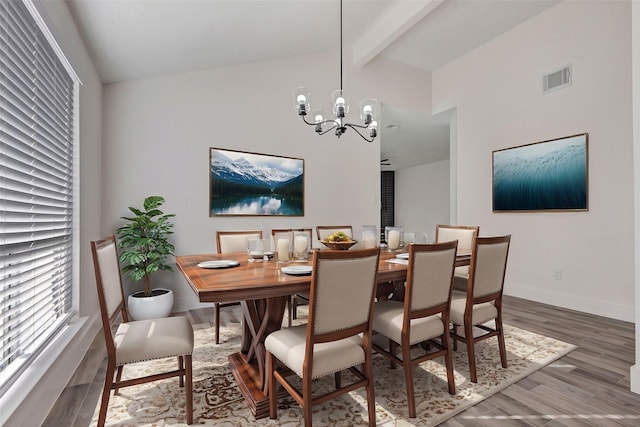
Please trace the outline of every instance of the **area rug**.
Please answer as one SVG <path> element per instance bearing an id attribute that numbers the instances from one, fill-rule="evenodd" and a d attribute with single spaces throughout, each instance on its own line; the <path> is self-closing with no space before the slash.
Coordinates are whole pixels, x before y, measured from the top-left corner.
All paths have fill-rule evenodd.
<path id="1" fill-rule="evenodd" d="M 408 418 L 405 383 L 402 368 L 389 369 L 389 360 L 374 354 L 376 421 L 378 426 L 434 426 L 472 406 L 575 349 L 573 345 L 507 325 L 504 325 L 509 368 L 501 368 L 496 337 L 476 343 L 478 383 L 469 382 L 466 347 L 461 343 L 454 355 L 456 394 L 452 396 L 447 391 L 446 373 L 443 358 L 425 362 L 414 368 L 414 376 L 417 418 Z M 265 419 L 255 420 L 243 399 L 228 366 L 227 356 L 238 350 L 240 343 L 240 323 L 221 327 L 221 344 L 215 345 L 213 329 L 203 329 L 195 331 L 195 348 L 193 356 L 194 402 L 194 425 L 234 426 L 298 426 L 303 424 L 302 411 L 291 398 L 279 399 L 278 420 Z M 106 425 L 114 427 L 153 426 L 186 426 L 184 390 L 178 387 L 177 378 L 125 388 L 110 399 Z M 320 426 L 353 426 L 368 425 L 366 393 L 362 388 L 313 408 L 313 424 Z M 174 367 L 176 362 L 171 359 L 125 366 L 123 378 Z M 314 384 L 318 390 L 333 387 L 333 375 Z M 91 426 L 96 426 L 99 406 L 95 411 Z"/>

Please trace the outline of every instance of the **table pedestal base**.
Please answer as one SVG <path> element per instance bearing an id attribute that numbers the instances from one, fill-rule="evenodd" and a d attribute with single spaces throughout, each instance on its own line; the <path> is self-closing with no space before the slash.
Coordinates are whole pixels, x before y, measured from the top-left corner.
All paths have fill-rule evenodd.
<path id="1" fill-rule="evenodd" d="M 262 382 L 257 365 L 254 363 L 247 363 L 245 355 L 239 352 L 228 356 L 229 365 L 232 372 L 247 405 L 256 419 L 266 418 L 269 417 L 269 396 L 262 391 L 263 390 L 256 385 Z M 288 394 L 283 388 L 279 387 L 278 392 L 278 399 L 285 398 Z"/>
<path id="2" fill-rule="evenodd" d="M 246 362 L 246 357 L 241 353 L 233 353 L 228 358 L 230 368 L 235 378 L 241 392 L 249 408 L 254 415 L 256 419 L 264 418 L 269 416 L 269 398 L 257 385 L 262 383 L 257 366 Z"/>

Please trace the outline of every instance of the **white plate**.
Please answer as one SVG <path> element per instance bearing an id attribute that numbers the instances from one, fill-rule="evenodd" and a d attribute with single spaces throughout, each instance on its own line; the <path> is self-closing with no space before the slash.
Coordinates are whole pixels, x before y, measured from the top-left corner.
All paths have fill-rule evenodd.
<path id="1" fill-rule="evenodd" d="M 397 258 L 405 260 L 408 260 L 409 256 L 409 253 L 400 253 L 396 255 L 396 259 Z"/>
<path id="2" fill-rule="evenodd" d="M 282 272 L 287 274 L 294 275 L 306 275 L 311 274 L 312 270 L 312 266 L 288 266 L 286 267 L 282 267 Z"/>
<path id="3" fill-rule="evenodd" d="M 227 268 L 237 266 L 239 265 L 239 262 L 234 260 L 214 260 L 212 261 L 205 261 L 198 264 L 197 265 L 198 267 L 205 268 L 213 269 L 222 268 Z"/>

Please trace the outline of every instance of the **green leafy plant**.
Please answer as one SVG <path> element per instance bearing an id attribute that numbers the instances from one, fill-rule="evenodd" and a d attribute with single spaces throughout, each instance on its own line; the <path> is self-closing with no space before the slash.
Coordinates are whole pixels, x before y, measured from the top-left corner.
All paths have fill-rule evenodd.
<path id="1" fill-rule="evenodd" d="M 166 214 L 159 209 L 166 199 L 160 196 L 151 196 L 144 199 L 143 210 L 129 206 L 129 210 L 136 216 L 130 217 L 120 217 L 128 222 L 117 230 L 119 241 L 119 248 L 121 249 L 120 260 L 124 265 L 122 269 L 132 281 L 143 281 L 145 296 L 152 296 L 150 275 L 160 270 L 173 271 L 172 267 L 165 262 L 167 256 L 174 255 L 175 248 L 168 240 L 168 236 L 173 233 L 173 224 L 168 220 L 176 214 Z"/>

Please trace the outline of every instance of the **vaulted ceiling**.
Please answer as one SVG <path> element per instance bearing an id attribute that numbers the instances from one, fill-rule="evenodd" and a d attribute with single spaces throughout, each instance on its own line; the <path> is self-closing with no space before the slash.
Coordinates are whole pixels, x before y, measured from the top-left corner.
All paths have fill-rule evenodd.
<path id="1" fill-rule="evenodd" d="M 336 51 L 339 47 L 339 0 L 66 0 L 104 84 L 176 73 L 248 63 L 316 52 Z M 432 71 L 477 47 L 557 3 L 560 0 L 344 0 L 344 49 L 350 49 L 350 56 L 356 65 L 363 66 L 379 55 L 426 70 Z M 387 106 L 387 114 L 397 114 L 397 121 L 404 119 L 406 123 L 394 132 L 388 132 L 380 139 L 383 158 L 387 145 L 399 153 L 397 137 L 412 142 L 416 136 L 432 131 L 420 126 L 427 126 L 438 134 L 442 119 L 425 118 Z M 396 169 L 399 163 L 410 166 L 414 155 L 402 160 L 398 157 L 388 169 Z M 409 115 L 416 116 L 416 122 L 411 124 Z"/>

